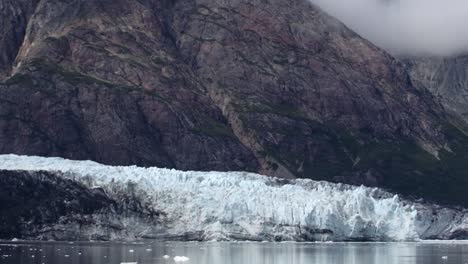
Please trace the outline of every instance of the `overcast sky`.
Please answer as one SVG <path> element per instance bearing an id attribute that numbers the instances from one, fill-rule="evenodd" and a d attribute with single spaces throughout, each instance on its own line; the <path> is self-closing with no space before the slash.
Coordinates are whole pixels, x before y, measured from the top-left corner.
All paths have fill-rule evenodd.
<path id="1" fill-rule="evenodd" d="M 395 55 L 452 55 L 468 51 L 468 0 L 311 0 L 330 14 L 336 17 L 360 34 L 374 43 Z"/>

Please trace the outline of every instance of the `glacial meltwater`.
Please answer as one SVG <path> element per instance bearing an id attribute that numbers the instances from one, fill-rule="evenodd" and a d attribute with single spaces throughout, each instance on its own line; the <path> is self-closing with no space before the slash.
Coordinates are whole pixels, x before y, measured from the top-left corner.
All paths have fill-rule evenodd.
<path id="1" fill-rule="evenodd" d="M 139 243 L 92 243 L 84 242 L 80 243 L 52 242 L 39 243 L 21 242 L 2 242 L 0 246 L 0 264 L 116 264 L 127 263 L 150 264 L 185 263 L 198 264 L 342 264 L 430 264 L 434 263 L 461 264 L 468 263 L 468 242 L 427 242 L 405 243 L 265 243 L 241 242 L 237 243 L 219 242 L 161 242 Z"/>

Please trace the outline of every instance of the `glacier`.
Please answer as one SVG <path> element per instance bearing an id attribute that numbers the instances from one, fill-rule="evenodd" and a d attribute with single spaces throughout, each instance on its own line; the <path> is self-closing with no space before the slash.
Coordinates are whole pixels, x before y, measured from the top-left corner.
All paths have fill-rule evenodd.
<path id="1" fill-rule="evenodd" d="M 465 238 L 468 228 L 468 212 L 461 208 L 446 208 L 441 206 L 403 199 L 396 195 L 381 189 L 300 179 L 290 180 L 275 178 L 244 172 L 200 172 L 155 168 L 144 168 L 133 166 L 109 166 L 90 161 L 77 161 L 55 158 L 9 155 L 0 155 L 0 170 L 15 171 L 44 171 L 58 173 L 62 177 L 79 182 L 92 189 L 100 188 L 109 196 L 118 199 L 117 194 L 124 192 L 136 197 L 140 203 L 164 214 L 157 225 L 151 225 L 144 221 L 132 218 L 129 222 L 121 225 L 133 234 L 132 238 L 144 238 L 178 240 L 202 240 L 307 241 L 414 241 L 422 239 L 442 239 Z M 104 230 L 95 230 L 95 232 L 107 232 Z"/>

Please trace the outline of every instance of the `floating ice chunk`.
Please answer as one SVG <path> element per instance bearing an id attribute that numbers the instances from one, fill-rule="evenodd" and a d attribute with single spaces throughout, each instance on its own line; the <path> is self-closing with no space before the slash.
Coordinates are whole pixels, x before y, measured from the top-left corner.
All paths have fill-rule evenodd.
<path id="1" fill-rule="evenodd" d="M 139 264 L 136 262 L 121 262 L 121 264 Z"/>
<path id="2" fill-rule="evenodd" d="M 448 259 L 448 256 L 442 256 L 441 259 L 446 260 Z"/>
<path id="3" fill-rule="evenodd" d="M 175 256 L 174 259 L 175 262 L 185 262 L 189 261 L 189 258 L 185 256 Z"/>
<path id="4" fill-rule="evenodd" d="M 132 249 L 129 250 L 130 253 L 134 253 L 134 250 Z"/>
<path id="5" fill-rule="evenodd" d="M 165 259 L 169 259 L 171 257 L 168 255 L 164 255 L 163 258 Z"/>
<path id="6" fill-rule="evenodd" d="M 145 251 L 150 252 L 153 250 L 151 249 L 145 249 Z"/>

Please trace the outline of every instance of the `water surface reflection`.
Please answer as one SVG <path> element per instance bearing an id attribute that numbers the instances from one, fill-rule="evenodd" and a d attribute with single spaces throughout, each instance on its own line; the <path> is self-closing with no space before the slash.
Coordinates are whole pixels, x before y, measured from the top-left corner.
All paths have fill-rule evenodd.
<path id="1" fill-rule="evenodd" d="M 190 242 L 186 243 L 176 242 L 124 243 L 70 243 L 48 242 L 46 243 L 6 243 L 0 244 L 0 264 L 119 264 L 123 262 L 137 262 L 141 264 L 163 264 L 174 263 L 173 256 L 186 256 L 191 259 L 186 263 L 201 264 L 339 264 L 427 264 L 438 263 L 453 264 L 468 263 L 468 243 L 459 242 L 455 243 L 327 243 L 312 243 L 308 244 L 294 243 L 200 243 Z M 164 259 L 163 255 L 170 255 L 170 259 Z"/>

